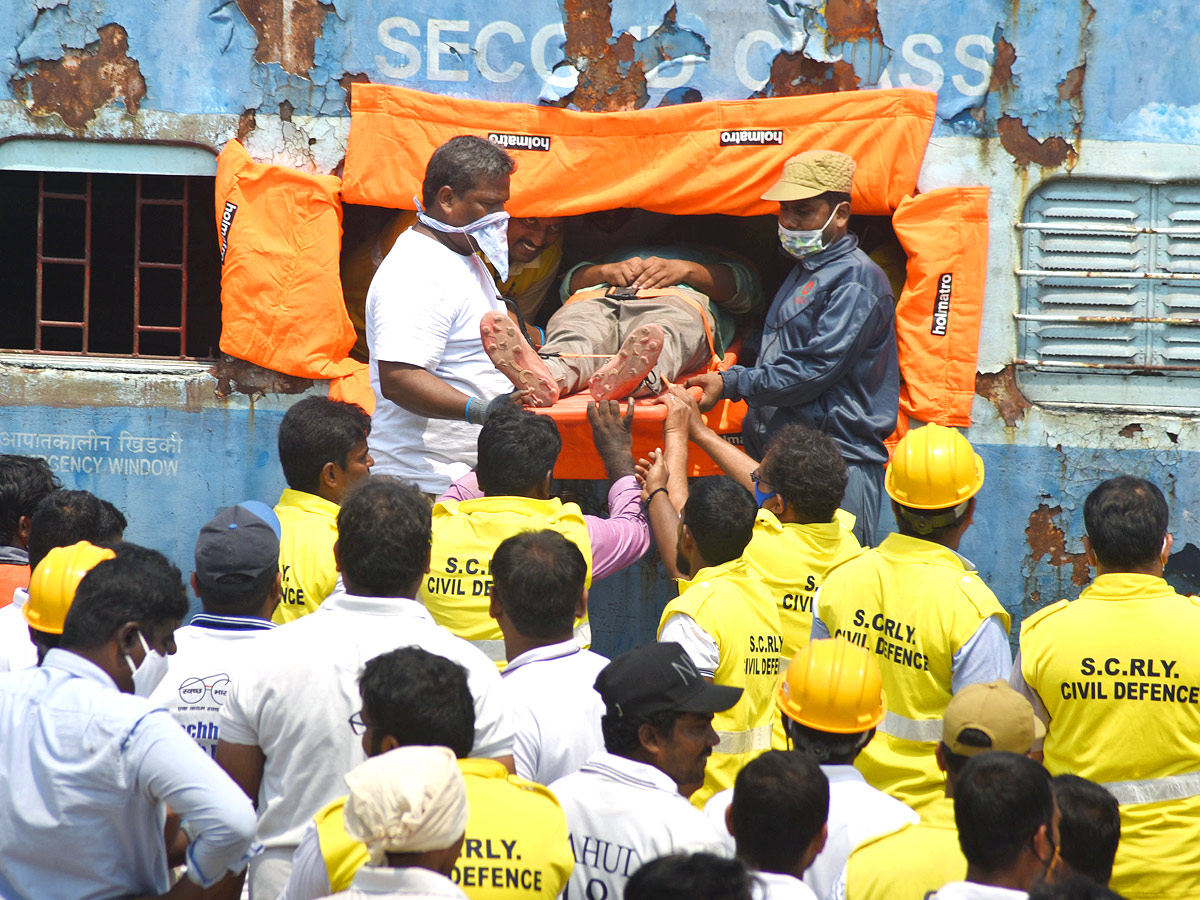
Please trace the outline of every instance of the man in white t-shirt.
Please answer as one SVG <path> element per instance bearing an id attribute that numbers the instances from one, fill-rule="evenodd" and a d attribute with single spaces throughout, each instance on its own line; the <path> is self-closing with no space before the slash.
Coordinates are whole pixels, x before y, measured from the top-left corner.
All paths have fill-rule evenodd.
<path id="1" fill-rule="evenodd" d="M 511 382 L 493 366 L 480 341 L 479 320 L 486 312 L 507 310 L 489 270 L 477 253 L 481 251 L 503 280 L 508 276 L 507 213 L 503 212 L 515 163 L 505 150 L 482 138 L 465 135 L 450 140 L 432 154 L 425 173 L 416 224 L 399 236 L 373 278 L 366 300 L 366 327 L 371 383 L 377 399 L 369 445 L 378 472 L 414 482 L 423 492 L 438 495 L 475 464 L 477 434 L 491 400 L 512 390 Z"/>
<path id="2" fill-rule="evenodd" d="M 474 756 L 499 760 L 511 769 L 513 748 L 511 715 L 497 668 L 481 652 L 436 624 L 414 596 L 430 559 L 430 507 L 417 490 L 388 477 L 374 476 L 360 482 L 343 501 L 338 517 L 339 540 L 333 549 L 346 590 L 333 592 L 316 612 L 255 639 L 253 656 L 229 692 L 221 717 L 217 759 L 251 797 L 257 799 L 258 833 L 265 851 L 250 864 L 250 900 L 273 900 L 287 883 L 293 853 L 314 813 L 344 793 L 343 775 L 366 757 L 347 721 L 359 708 L 357 679 L 364 663 L 378 655 L 402 646 L 419 646 L 465 667 L 476 710 Z"/>
<path id="3" fill-rule="evenodd" d="M 794 656 L 777 691 L 776 706 L 784 718 L 784 728 L 793 750 L 817 761 L 829 784 L 828 838 L 820 852 L 804 872 L 803 880 L 819 898 L 831 898 L 851 851 L 866 840 L 918 821 L 918 815 L 903 803 L 869 785 L 853 764 L 887 713 L 880 670 L 872 653 L 842 638 L 815 640 Z M 713 823 L 722 823 L 734 792 L 726 791 L 713 796 L 704 809 Z"/>
<path id="4" fill-rule="evenodd" d="M 718 832 L 680 792 L 686 787 L 693 791 L 704 779 L 705 764 L 719 740 L 712 726 L 713 713 L 733 707 L 743 693 L 741 688 L 712 684 L 702 676 L 679 644 L 667 642 L 645 645 L 615 658 L 600 674 L 594 686 L 606 705 L 601 724 L 606 750 L 595 753 L 578 772 L 556 781 L 550 786 L 566 813 L 575 865 L 566 894 L 572 898 L 619 898 L 630 876 L 643 864 L 667 854 L 695 851 L 724 852 Z"/>
<path id="5" fill-rule="evenodd" d="M 966 880 L 949 883 L 930 896 L 935 900 L 1024 900 L 1033 885 L 1045 879 L 1055 867 L 1057 857 L 1059 812 L 1054 799 L 1051 776 L 1041 765 L 1025 756 L 1006 752 L 989 752 L 968 759 L 955 784 L 954 810 L 960 845 L 967 862 Z"/>
<path id="6" fill-rule="evenodd" d="M 600 724 L 605 705 L 593 685 L 608 659 L 582 647 L 573 631 L 575 620 L 586 615 L 586 562 L 578 547 L 557 531 L 525 531 L 500 543 L 491 560 L 491 615 L 496 619 L 503 634 L 508 665 L 502 675 L 513 706 L 515 721 L 514 757 L 517 775 L 544 785 L 577 771 L 592 754 L 604 747 Z"/>
<path id="7" fill-rule="evenodd" d="M 737 857 L 754 873 L 762 887 L 755 900 L 818 900 L 811 888 L 802 881 L 803 874 L 823 848 L 827 833 L 826 824 L 830 803 L 829 781 L 815 761 L 803 754 L 770 751 L 748 763 L 737 775 L 732 802 L 726 813 L 728 829 L 735 836 Z"/>
<path id="8" fill-rule="evenodd" d="M 218 510 L 216 516 L 201 528 L 195 548 L 195 568 L 191 577 L 192 588 L 201 599 L 203 611 L 174 633 L 177 651 L 170 656 L 168 673 L 149 699 L 166 709 L 204 750 L 215 757 L 222 706 L 244 663 L 254 652 L 253 640 L 276 626 L 270 620 L 281 593 L 281 575 L 279 570 L 280 524 L 272 509 L 259 501 L 248 501 Z"/>

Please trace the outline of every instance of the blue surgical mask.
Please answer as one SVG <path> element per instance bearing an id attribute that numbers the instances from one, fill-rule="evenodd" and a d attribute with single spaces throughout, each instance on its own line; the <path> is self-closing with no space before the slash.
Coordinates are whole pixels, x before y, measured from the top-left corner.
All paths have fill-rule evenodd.
<path id="1" fill-rule="evenodd" d="M 492 213 L 463 226 L 452 226 L 428 216 L 425 212 L 419 198 L 414 196 L 418 220 L 428 228 L 442 233 L 467 235 L 475 242 L 496 271 L 501 281 L 508 279 L 509 259 L 507 232 L 509 213 L 502 211 Z"/>
<path id="2" fill-rule="evenodd" d="M 832 221 L 840 204 L 834 207 L 826 222 L 821 228 L 813 230 L 789 230 L 780 223 L 778 227 L 779 238 L 784 251 L 794 258 L 803 259 L 815 254 L 824 249 L 823 233 Z"/>

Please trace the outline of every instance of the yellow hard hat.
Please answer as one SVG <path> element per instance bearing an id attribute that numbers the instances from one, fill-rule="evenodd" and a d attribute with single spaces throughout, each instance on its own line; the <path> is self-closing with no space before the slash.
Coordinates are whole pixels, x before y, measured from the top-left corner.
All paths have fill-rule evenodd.
<path id="1" fill-rule="evenodd" d="M 782 679 L 775 704 L 786 716 L 800 724 L 826 733 L 851 734 L 864 732 L 878 725 L 886 715 L 886 702 L 879 667 L 872 654 L 863 648 L 841 637 L 812 641 L 794 656 Z"/>
<path id="2" fill-rule="evenodd" d="M 65 620 L 78 586 L 85 574 L 101 561 L 115 558 L 115 553 L 110 549 L 99 548 L 84 540 L 71 546 L 54 548 L 38 563 L 31 576 L 28 599 L 23 608 L 23 615 L 28 625 L 38 631 L 50 634 L 62 634 Z"/>
<path id="3" fill-rule="evenodd" d="M 969 442 L 955 429 L 934 424 L 929 424 L 908 432 L 897 444 L 885 477 L 885 488 L 888 495 L 900 505 L 916 509 L 929 510 L 950 508 L 966 501 L 979 491 L 984 481 L 984 464 Z"/>

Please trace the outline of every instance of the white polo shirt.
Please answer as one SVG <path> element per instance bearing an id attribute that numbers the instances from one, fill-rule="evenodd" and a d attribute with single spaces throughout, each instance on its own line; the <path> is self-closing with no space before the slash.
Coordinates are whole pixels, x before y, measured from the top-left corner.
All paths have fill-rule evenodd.
<path id="1" fill-rule="evenodd" d="M 605 704 L 593 687 L 598 674 L 610 662 L 607 658 L 582 648 L 575 638 L 565 642 L 534 648 L 514 658 L 502 673 L 514 714 L 515 735 L 514 754 L 517 775 L 544 785 L 577 771 L 592 754 L 604 748 L 600 721 Z"/>
<path id="2" fill-rule="evenodd" d="M 29 636 L 29 628 L 22 611 L 22 607 L 28 600 L 27 590 L 18 588 L 14 591 L 12 603 L 0 609 L 0 673 L 18 671 L 36 666 L 37 662 L 37 651 Z"/>
<path id="3" fill-rule="evenodd" d="M 789 875 L 771 872 L 753 871 L 752 875 L 755 880 L 752 890 L 752 900 L 819 900 L 813 890 L 801 880 Z"/>
<path id="4" fill-rule="evenodd" d="M 920 822 L 919 815 L 900 801 L 870 786 L 853 765 L 820 765 L 829 781 L 830 797 L 828 821 L 828 836 L 825 847 L 804 874 L 803 880 L 820 899 L 827 900 L 831 897 L 851 851 L 866 840 L 895 830 L 907 824 Z M 732 851 L 734 841 L 725 824 L 725 816 L 734 792 L 727 790 L 715 794 L 705 806 L 705 815 L 721 834 L 727 848 Z"/>
<path id="5" fill-rule="evenodd" d="M 1013 889 L 980 884 L 972 882 L 961 881 L 949 883 L 932 895 L 933 900 L 1025 900 L 1028 896 L 1027 892 Z"/>
<path id="6" fill-rule="evenodd" d="M 255 652 L 252 643 L 258 637 L 276 627 L 272 622 L 255 617 L 231 616 L 200 613 L 187 625 L 175 630 L 176 653 L 168 656 L 169 668 L 166 676 L 148 699 L 168 710 L 190 736 L 211 756 L 215 756 L 221 712 L 228 693 L 245 665 Z"/>
<path id="7" fill-rule="evenodd" d="M 400 647 L 417 646 L 464 666 L 476 711 L 475 745 L 471 756 L 490 758 L 508 756 L 514 751 L 511 714 L 497 668 L 480 651 L 435 623 L 423 605 L 413 599 L 364 597 L 334 591 L 316 611 L 254 640 L 254 654 L 226 699 L 219 727 L 222 741 L 261 747 L 266 758 L 258 800 L 258 837 L 266 851 L 251 864 L 251 893 L 274 896 L 286 883 L 291 857 L 313 814 L 345 792 L 344 774 L 365 760 L 360 738 L 349 727 L 348 718 L 362 707 L 356 680 L 367 660 Z M 273 884 L 256 888 L 260 867 Z"/>
<path id="8" fill-rule="evenodd" d="M 621 898 L 628 878 L 648 861 L 677 852 L 710 852 L 728 856 L 719 835 L 706 818 L 678 793 L 678 786 L 668 775 L 650 765 L 602 751 L 593 755 L 579 771 L 549 785 L 566 813 L 575 865 L 566 892 L 571 900 L 591 898 Z"/>

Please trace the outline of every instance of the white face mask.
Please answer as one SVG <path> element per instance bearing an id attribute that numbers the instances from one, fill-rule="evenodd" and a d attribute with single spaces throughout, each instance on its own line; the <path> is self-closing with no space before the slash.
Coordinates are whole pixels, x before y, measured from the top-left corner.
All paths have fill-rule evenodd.
<path id="1" fill-rule="evenodd" d="M 507 280 L 509 269 L 509 251 L 507 237 L 509 214 L 503 211 L 491 213 L 464 226 L 452 226 L 431 217 L 426 214 L 418 198 L 414 196 L 418 220 L 427 227 L 442 233 L 467 235 L 472 238 L 495 269 L 501 281 Z"/>
<path id="2" fill-rule="evenodd" d="M 167 658 L 148 645 L 145 639 L 139 630 L 138 637 L 144 650 L 144 657 L 140 665 L 135 665 L 131 657 L 125 653 L 124 658 L 131 671 L 135 695 L 142 697 L 149 697 L 166 676 L 169 668 L 169 663 Z"/>
<path id="3" fill-rule="evenodd" d="M 785 252 L 797 259 L 803 259 L 824 249 L 823 233 L 832 221 L 840 204 L 838 204 L 831 212 L 826 222 L 821 228 L 814 230 L 787 230 L 780 222 L 778 229 L 780 242 Z"/>

